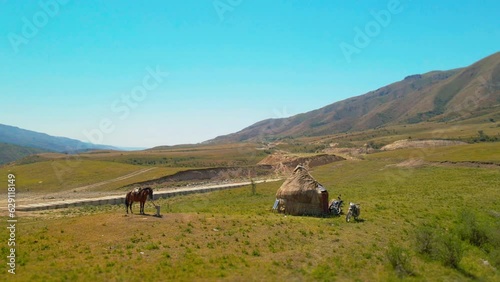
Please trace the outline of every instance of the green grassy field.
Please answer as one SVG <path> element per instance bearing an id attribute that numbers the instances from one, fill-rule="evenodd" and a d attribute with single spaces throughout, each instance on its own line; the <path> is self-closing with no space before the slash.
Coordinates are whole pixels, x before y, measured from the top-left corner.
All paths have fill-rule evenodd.
<path id="1" fill-rule="evenodd" d="M 413 281 L 461 281 L 468 280 L 499 281 L 500 255 L 500 172 L 499 168 L 437 165 L 430 163 L 413 167 L 395 166 L 412 153 L 404 150 L 369 155 L 365 160 L 339 162 L 315 168 L 311 175 L 328 188 L 331 199 L 341 193 L 344 200 L 361 204 L 361 222 L 346 223 L 344 217 L 310 217 L 288 216 L 271 212 L 274 195 L 282 182 L 257 184 L 257 195 L 252 195 L 250 187 L 204 194 L 183 196 L 156 201 L 162 206 L 163 218 L 135 215 L 126 215 L 123 206 L 86 207 L 21 216 L 17 230 L 17 267 L 15 281 L 68 281 L 110 280 L 115 281 L 164 280 L 187 281 L 197 280 L 262 281 L 306 280 L 331 281 L 386 281 L 402 279 Z M 427 161 L 465 160 L 467 155 L 478 161 L 493 161 L 499 158 L 499 143 L 434 149 L 432 154 L 423 154 Z M 5 243 L 1 248 L 1 256 L 5 258 L 8 251 Z M 153 214 L 153 207 L 149 203 L 145 212 Z M 6 243 L 8 234 L 4 231 L 0 240 Z M 0 276 L 3 282 L 9 274 L 5 270 Z"/>
<path id="2" fill-rule="evenodd" d="M 79 187 L 107 181 L 152 167 L 109 162 L 84 159 L 53 159 L 53 160 L 31 163 L 30 164 L 6 166 L 0 167 L 0 175 L 6 175 L 13 172 L 17 177 L 18 188 L 20 192 L 24 192 L 49 193 L 67 191 Z M 158 167 L 141 174 L 125 179 L 108 183 L 89 190 L 107 191 L 119 188 L 128 184 L 168 175 L 184 169 L 182 168 Z"/>
<path id="3" fill-rule="evenodd" d="M 20 192 L 52 193 L 72 190 L 79 187 L 111 181 L 87 191 L 104 191 L 115 190 L 131 184 L 170 175 L 183 170 L 214 167 L 248 166 L 255 165 L 268 154 L 258 148 L 259 144 L 251 143 L 238 144 L 191 146 L 180 146 L 154 149 L 134 152 L 108 151 L 104 150 L 71 155 L 56 153 L 45 153 L 28 157 L 15 163 L 0 166 L 0 174 L 13 173 L 19 175 L 18 182 Z M 145 169 L 152 169 L 143 173 L 124 179 L 116 181 L 114 180 Z"/>
<path id="4" fill-rule="evenodd" d="M 78 159 L 104 161 L 135 165 L 165 167 L 187 167 L 191 168 L 214 167 L 243 166 L 254 165 L 267 155 L 264 151 L 257 148 L 263 145 L 256 143 L 235 143 L 233 144 L 213 144 L 189 145 L 169 147 L 158 147 L 147 150 L 139 151 L 109 151 L 105 150 L 83 153 L 78 155 Z M 67 159 L 68 155 L 53 153 L 41 154 L 41 159 Z"/>
<path id="5" fill-rule="evenodd" d="M 470 162 L 489 163 L 500 164 L 500 147 L 499 143 L 479 143 L 475 144 L 461 145 L 443 147 L 439 148 L 434 147 L 424 148 L 412 148 L 396 150 L 379 154 L 373 154 L 366 157 L 367 159 L 376 160 L 388 159 L 395 160 L 417 159 L 421 159 L 425 161 L 436 162 Z"/>
<path id="6" fill-rule="evenodd" d="M 0 165 L 8 163 L 19 159 L 33 154 L 36 154 L 44 152 L 44 151 L 40 149 L 18 146 L 10 144 L 2 143 L 0 141 Z"/>

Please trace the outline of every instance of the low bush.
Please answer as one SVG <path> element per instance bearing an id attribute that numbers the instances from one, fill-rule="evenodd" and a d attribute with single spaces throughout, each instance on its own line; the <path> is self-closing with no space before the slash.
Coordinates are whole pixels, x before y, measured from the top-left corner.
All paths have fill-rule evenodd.
<path id="1" fill-rule="evenodd" d="M 416 251 L 421 254 L 429 256 L 432 256 L 435 251 L 433 248 L 434 246 L 434 242 L 435 238 L 434 229 L 428 226 L 423 226 L 418 228 L 415 232 L 416 238 Z"/>
<path id="2" fill-rule="evenodd" d="M 463 250 L 461 241 L 455 236 L 449 233 L 441 234 L 437 233 L 435 228 L 424 226 L 416 229 L 415 233 L 416 239 L 416 251 L 421 254 L 433 260 L 439 261 L 446 266 L 458 269 L 459 264 L 463 256 Z"/>
<path id="3" fill-rule="evenodd" d="M 411 258 L 408 250 L 398 246 L 390 245 L 386 253 L 386 255 L 391 265 L 395 271 L 398 277 L 402 278 L 408 276 L 414 276 L 415 274 L 411 265 Z"/>
<path id="4" fill-rule="evenodd" d="M 461 211 L 459 222 L 458 233 L 461 239 L 468 242 L 473 245 L 479 247 L 484 247 L 488 242 L 488 231 L 487 227 L 479 223 L 475 214 L 467 210 Z"/>
<path id="5" fill-rule="evenodd" d="M 459 268 L 459 264 L 463 256 L 463 251 L 462 244 L 460 240 L 454 236 L 450 234 L 446 234 L 439 237 L 437 241 L 437 248 L 436 258 L 443 263 L 443 265 L 457 269 Z"/>
<path id="6" fill-rule="evenodd" d="M 457 229 L 460 239 L 468 243 L 481 249 L 489 255 L 490 263 L 497 268 L 500 267 L 500 225 L 490 220 L 489 222 L 480 222 L 475 214 L 469 211 L 464 211 L 460 214 L 459 225 Z"/>

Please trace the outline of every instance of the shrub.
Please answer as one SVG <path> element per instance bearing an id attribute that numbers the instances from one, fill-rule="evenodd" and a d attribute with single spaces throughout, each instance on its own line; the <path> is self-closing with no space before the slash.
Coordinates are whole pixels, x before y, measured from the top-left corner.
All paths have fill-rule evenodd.
<path id="1" fill-rule="evenodd" d="M 463 256 L 463 250 L 462 245 L 460 240 L 452 235 L 447 234 L 439 237 L 438 244 L 436 250 L 437 252 L 435 256 L 446 266 L 458 269 L 461 260 Z"/>
<path id="2" fill-rule="evenodd" d="M 435 243 L 434 241 L 435 239 L 434 229 L 430 227 L 426 226 L 423 226 L 418 228 L 415 232 L 416 236 L 416 251 L 421 254 L 432 256 L 435 251 L 433 248 Z"/>
<path id="3" fill-rule="evenodd" d="M 407 276 L 411 276 L 415 275 L 413 269 L 411 265 L 411 259 L 408 250 L 401 247 L 390 244 L 388 251 L 387 249 L 386 255 L 391 265 L 396 272 L 397 276 L 401 278 Z"/>
<path id="4" fill-rule="evenodd" d="M 254 180 L 252 178 L 251 181 L 251 191 L 252 195 L 256 195 L 256 184 Z"/>
<path id="5" fill-rule="evenodd" d="M 488 242 L 488 248 L 490 259 L 491 264 L 497 268 L 500 268 L 500 226 L 498 225 L 497 225 L 487 230 Z"/>
<path id="6" fill-rule="evenodd" d="M 464 211 L 460 214 L 459 225 L 457 229 L 459 237 L 464 241 L 482 249 L 484 251 L 489 254 L 489 258 L 492 265 L 496 267 L 500 267 L 500 225 L 496 224 L 488 225 L 488 224 L 479 222 L 475 214 L 469 211 Z"/>
<path id="7" fill-rule="evenodd" d="M 155 250 L 159 249 L 159 246 L 157 244 L 153 243 L 148 243 L 145 247 L 146 250 Z"/>
<path id="8" fill-rule="evenodd" d="M 427 226 L 423 226 L 418 228 L 415 232 L 416 240 L 416 251 L 420 254 L 424 255 L 431 259 L 439 261 L 446 266 L 454 268 L 458 268 L 458 267 L 463 255 L 463 248 L 460 239 L 450 234 L 437 234 L 435 229 Z"/>
<path id="9" fill-rule="evenodd" d="M 476 217 L 472 212 L 468 211 L 463 211 L 460 216 L 460 224 L 458 228 L 458 233 L 461 239 L 468 242 L 473 245 L 479 247 L 483 247 L 487 244 L 488 240 L 488 232 L 486 227 L 479 224 Z"/>
<path id="10" fill-rule="evenodd" d="M 500 251 L 499 249 L 495 249 L 490 252 L 490 262 L 494 267 L 499 268 L 500 268 Z"/>

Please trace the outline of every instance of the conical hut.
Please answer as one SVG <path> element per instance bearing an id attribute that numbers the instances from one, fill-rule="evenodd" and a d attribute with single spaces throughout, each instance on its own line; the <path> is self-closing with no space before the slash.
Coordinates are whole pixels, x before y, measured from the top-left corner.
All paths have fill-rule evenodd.
<path id="1" fill-rule="evenodd" d="M 278 211 L 293 215 L 320 215 L 328 213 L 328 191 L 309 174 L 306 168 L 299 165 L 294 170 L 292 174 L 282 185 L 278 190 L 276 194 L 277 204 Z"/>

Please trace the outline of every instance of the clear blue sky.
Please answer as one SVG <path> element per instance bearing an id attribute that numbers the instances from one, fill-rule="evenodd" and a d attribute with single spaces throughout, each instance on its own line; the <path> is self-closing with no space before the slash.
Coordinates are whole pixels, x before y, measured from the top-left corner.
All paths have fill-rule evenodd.
<path id="1" fill-rule="evenodd" d="M 263 119 L 284 117 L 315 109 L 346 98 L 366 93 L 379 87 L 403 79 L 406 75 L 465 66 L 500 50 L 500 1 L 371 1 L 255 0 L 101 1 L 51 0 L 29 1 L 0 0 L 0 90 L 1 100 L 0 123 L 56 135 L 120 146 L 137 146 L 146 147 L 199 142 L 236 131 Z"/>

